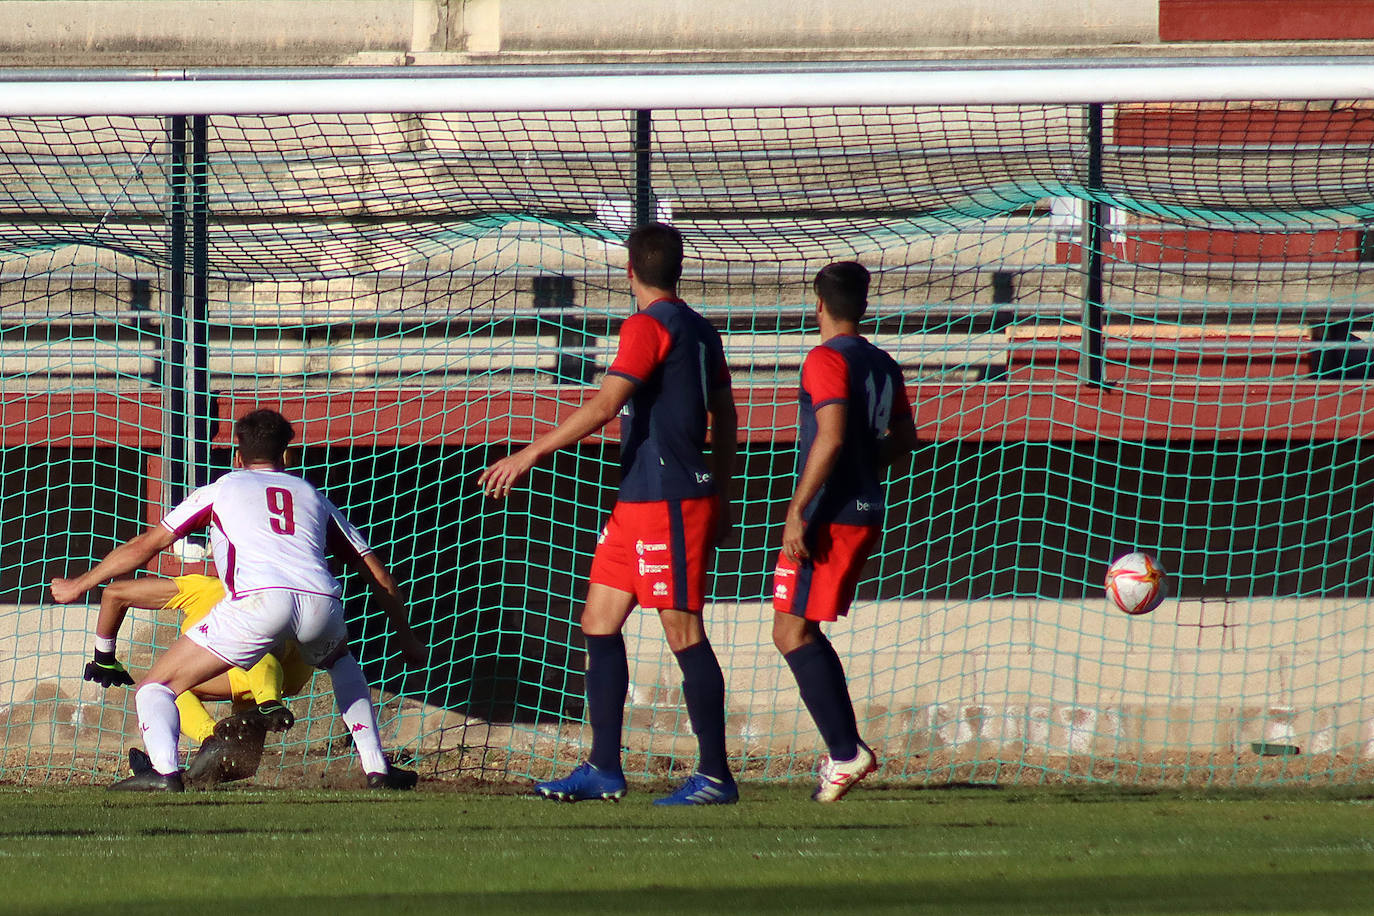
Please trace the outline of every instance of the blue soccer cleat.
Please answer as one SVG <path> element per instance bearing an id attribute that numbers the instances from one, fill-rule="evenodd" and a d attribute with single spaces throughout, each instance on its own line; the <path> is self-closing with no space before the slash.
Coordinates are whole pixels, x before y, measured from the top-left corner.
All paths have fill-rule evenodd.
<path id="1" fill-rule="evenodd" d="M 626 792 L 626 782 L 622 774 L 608 772 L 585 762 L 565 778 L 535 784 L 536 794 L 548 799 L 571 802 L 586 800 L 619 800 Z"/>
<path id="2" fill-rule="evenodd" d="M 653 804 L 663 806 L 718 805 L 735 803 L 740 799 L 737 785 L 733 779 L 726 781 L 697 772 L 691 775 L 682 786 L 670 795 L 655 800 Z"/>

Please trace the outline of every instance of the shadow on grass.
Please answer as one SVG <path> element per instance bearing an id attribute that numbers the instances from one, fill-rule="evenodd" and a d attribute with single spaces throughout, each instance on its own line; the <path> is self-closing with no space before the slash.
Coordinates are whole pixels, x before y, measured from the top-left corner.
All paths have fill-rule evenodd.
<path id="1" fill-rule="evenodd" d="M 400 894 L 347 893 L 303 896 L 288 902 L 300 912 L 339 914 L 366 913 L 460 913 L 653 914 L 660 916 L 681 913 L 904 913 L 1051 914 L 1142 913 L 1175 914 L 1209 912 L 1244 913 L 1301 912 L 1368 913 L 1369 874 L 1361 868 L 1301 875 L 1236 873 L 1176 877 L 1163 894 L 1158 877 L 1122 876 L 1091 882 L 1067 878 L 1012 877 L 990 874 L 980 882 L 957 881 L 845 882 L 804 885 L 683 889 L 665 884 L 622 890 L 527 890 L 498 893 L 484 891 Z M 287 902 L 278 894 L 214 901 L 215 914 L 269 913 Z M 101 909 L 102 914 L 192 912 L 205 901 L 191 898 Z M 58 913 L 64 910 L 26 909 L 29 913 Z"/>

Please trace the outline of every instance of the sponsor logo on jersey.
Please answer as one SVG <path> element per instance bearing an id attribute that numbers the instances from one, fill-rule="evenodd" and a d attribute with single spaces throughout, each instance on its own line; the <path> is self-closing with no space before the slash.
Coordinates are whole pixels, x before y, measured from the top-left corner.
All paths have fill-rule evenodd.
<path id="1" fill-rule="evenodd" d="M 712 482 L 712 474 L 709 472 L 694 472 L 697 483 L 703 484 Z"/>
<path id="2" fill-rule="evenodd" d="M 862 500 L 856 500 L 856 510 L 862 512 L 870 511 L 871 507 L 871 504 Z"/>

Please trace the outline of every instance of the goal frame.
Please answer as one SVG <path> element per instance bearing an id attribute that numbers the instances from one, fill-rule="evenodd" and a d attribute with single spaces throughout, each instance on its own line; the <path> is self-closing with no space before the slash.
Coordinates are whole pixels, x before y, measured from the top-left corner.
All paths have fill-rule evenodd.
<path id="1" fill-rule="evenodd" d="M 572 111 L 576 110 L 987 104 L 1079 104 L 1121 102 L 1271 101 L 1374 97 L 1374 60 L 1348 57 L 1172 59 L 1002 62 L 957 61 L 933 63 L 746 66 L 729 65 L 443 68 L 413 69 L 399 76 L 394 68 L 337 71 L 247 70 L 122 71 L 78 74 L 70 71 L 0 71 L 0 116 L 418 113 L 445 111 Z"/>

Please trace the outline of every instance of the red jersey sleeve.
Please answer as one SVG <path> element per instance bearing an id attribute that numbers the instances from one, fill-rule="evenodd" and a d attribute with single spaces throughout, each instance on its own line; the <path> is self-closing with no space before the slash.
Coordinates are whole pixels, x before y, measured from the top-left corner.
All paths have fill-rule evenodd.
<path id="1" fill-rule="evenodd" d="M 847 365 L 843 355 L 825 346 L 818 346 L 811 350 L 803 363 L 802 372 L 802 387 L 811 398 L 814 409 L 827 404 L 849 400 L 849 382 Z"/>
<path id="2" fill-rule="evenodd" d="M 609 369 L 609 373 L 622 376 L 636 383 L 643 383 L 665 359 L 671 346 L 671 338 L 665 327 L 656 319 L 640 311 L 628 318 L 621 326 L 617 354 Z"/>

